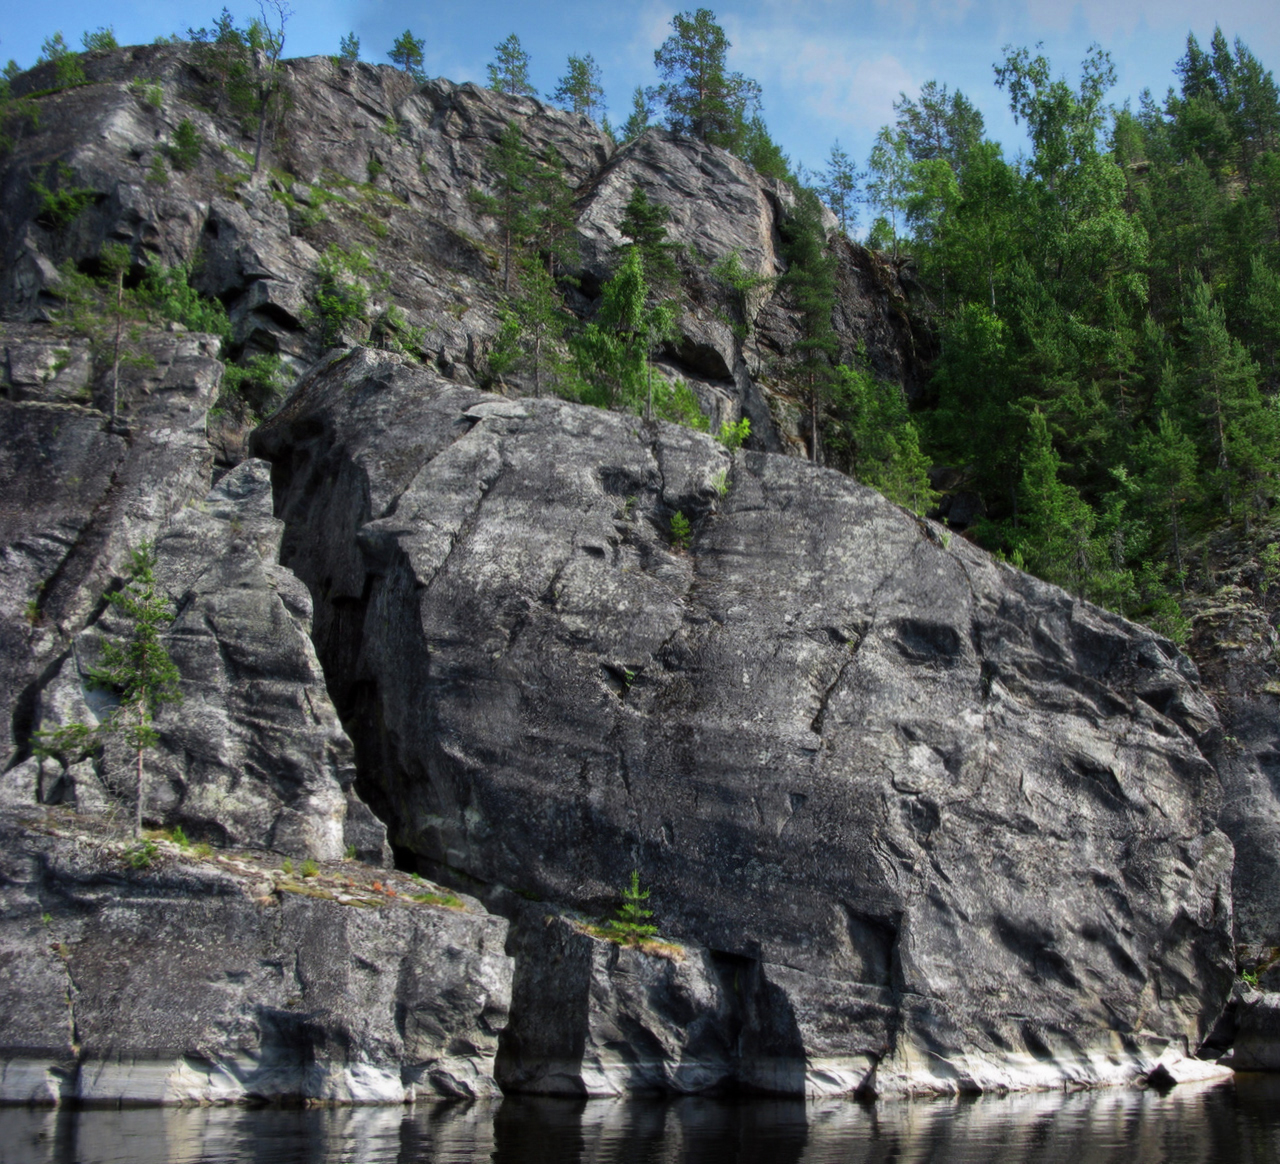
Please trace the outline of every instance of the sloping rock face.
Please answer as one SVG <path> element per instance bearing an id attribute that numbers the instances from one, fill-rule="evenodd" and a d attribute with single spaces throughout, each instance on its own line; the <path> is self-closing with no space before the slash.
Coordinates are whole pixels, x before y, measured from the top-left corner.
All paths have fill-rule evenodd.
<path id="1" fill-rule="evenodd" d="M 88 345 L 72 336 L 35 334 L 38 329 L 7 328 L 3 335 L 9 384 L 0 406 L 0 660 L 0 707 L 10 728 L 4 743 L 5 768 L 18 758 L 33 725 L 38 689 L 50 668 L 58 667 L 70 640 L 99 610 L 101 594 L 123 570 L 130 550 L 155 537 L 166 522 L 209 489 L 211 455 L 205 436 L 206 417 L 222 376 L 215 339 L 183 332 L 149 336 L 141 346 L 156 366 L 128 368 L 122 375 L 120 419 L 113 425 L 85 369 Z"/>
<path id="2" fill-rule="evenodd" d="M 104 242 L 128 244 L 137 276 L 147 264 L 192 266 L 194 285 L 228 305 L 235 355 L 276 351 L 302 372 L 333 342 L 408 343 L 445 376 L 465 385 L 489 385 L 494 379 L 488 360 L 502 311 L 499 227 L 470 196 L 495 184 L 489 154 L 508 122 L 516 122 L 531 153 L 556 155 L 577 198 L 579 262 L 569 266 L 583 289 L 568 296 L 575 312 L 590 317 L 613 259 L 623 207 L 636 185 L 672 213 L 671 238 L 685 249 L 680 334 L 663 355 L 663 369 L 690 382 L 714 425 L 749 415 L 758 448 L 804 452 L 801 412 L 788 381 L 797 319 L 775 277 L 782 273 L 779 227 L 792 202 L 791 192 L 719 149 L 653 129 L 619 150 L 588 120 L 533 100 L 437 79 L 418 86 L 405 73 L 383 66 L 334 64 L 328 57 L 285 62 L 292 106 L 258 176 L 245 160 L 255 141 L 223 106 L 216 75 L 201 66 L 190 46 L 141 46 L 85 60 L 91 85 L 35 98 L 39 124 L 18 123 L 11 157 L 0 171 L 0 314 L 26 320 L 45 317 L 57 301 L 63 261 L 95 271 Z M 854 243 L 840 243 L 837 327 L 843 359 L 864 349 L 878 373 L 912 391 L 919 371 L 903 307 L 909 285 Z M 332 249 L 375 257 L 367 312 L 326 339 L 317 323 L 315 295 L 322 256 Z M 88 190 L 93 197 L 72 221 L 56 226 L 43 214 L 31 180 Z M 168 171 L 166 147 L 183 118 L 192 122 L 205 144 L 190 171 Z M 766 280 L 744 303 L 714 276 L 712 268 L 736 251 L 745 270 Z M 14 86 L 19 95 L 54 85 L 50 67 L 23 75 Z M 512 372 L 506 382 L 511 391 L 532 390 L 533 380 Z M 399 331 L 385 322 L 394 304 L 407 326 Z"/>
<path id="3" fill-rule="evenodd" d="M 1229 840 L 1215 827 L 1220 785 L 1203 752 L 1219 729 L 1190 665 L 1167 641 L 995 562 L 842 476 L 775 455 L 736 455 L 695 433 L 549 400 L 506 400 L 466 390 L 395 358 L 361 352 L 315 373 L 256 435 L 255 449 L 273 462 L 284 556 L 316 597 L 317 648 L 361 762 L 361 789 L 404 846 L 442 870 L 600 914 L 637 866 L 665 931 L 748 965 L 758 978 L 732 1065 L 738 1080 L 777 1091 L 901 1091 L 1115 1082 L 1150 1068 L 1161 1054 L 1193 1052 L 1222 1008 L 1232 977 Z M 693 523 L 688 549 L 671 544 L 675 512 Z"/>
<path id="4" fill-rule="evenodd" d="M 304 586 L 277 562 L 283 525 L 273 517 L 267 465 L 247 461 L 209 490 L 211 457 L 204 426 L 221 374 L 213 338 L 181 332 L 152 334 L 141 341 L 154 366 L 133 368 L 122 380 L 117 420 L 95 407 L 99 383 L 88 377 L 77 388 L 78 346 L 74 337 L 40 337 L 18 327 L 5 335 L 13 398 L 0 400 L 2 478 L 0 582 L 0 695 L 9 728 L 0 801 L 17 804 L 70 803 L 94 812 L 133 802 L 132 761 L 116 738 L 95 758 L 38 759 L 31 754 L 36 732 L 70 722 L 95 723 L 111 709 L 88 681 L 103 633 L 125 631 L 101 596 L 127 568 L 130 551 L 147 541 L 156 546 L 158 581 L 176 616 L 168 638 L 186 698 L 160 718 L 161 745 L 149 757 L 144 816 L 151 821 L 183 825 L 193 836 L 223 844 L 267 846 L 302 857 L 336 859 L 350 846 L 365 859 L 385 859 L 385 831 L 355 794 L 351 746 L 332 707 L 310 637 L 311 599 Z"/>
<path id="5" fill-rule="evenodd" d="M 1219 824 L 1233 840 L 1237 855 L 1232 894 L 1235 901 L 1235 932 L 1242 963 L 1252 967 L 1275 956 L 1272 951 L 1280 945 L 1280 724 L 1276 715 L 1280 697 L 1280 672 L 1275 661 L 1280 639 L 1267 614 L 1247 588 L 1231 585 L 1197 604 L 1189 648 L 1200 661 L 1205 684 L 1224 718 L 1224 729 L 1211 755 L 1224 783 L 1225 799 Z"/>
<path id="6" fill-rule="evenodd" d="M 511 963 L 502 951 L 507 925 L 470 900 L 453 909 L 418 905 L 353 906 L 305 884 L 286 883 L 275 891 L 261 870 L 227 857 L 197 860 L 166 848 L 147 869 L 130 868 L 127 847 L 78 832 L 75 817 L 37 816 L 28 828 L 0 818 L 0 1102 L 217 1103 L 248 1101 L 404 1102 L 419 1098 L 496 1095 L 492 1065 L 510 999 Z"/>

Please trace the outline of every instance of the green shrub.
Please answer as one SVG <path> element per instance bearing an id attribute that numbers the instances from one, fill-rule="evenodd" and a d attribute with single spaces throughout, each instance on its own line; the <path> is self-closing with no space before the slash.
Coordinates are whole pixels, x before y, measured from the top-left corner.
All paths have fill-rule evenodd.
<path id="1" fill-rule="evenodd" d="M 748 417 L 744 417 L 735 424 L 726 421 L 722 423 L 717 439 L 724 446 L 731 451 L 735 451 L 741 448 L 750 435 L 750 421 Z"/>
<path id="2" fill-rule="evenodd" d="M 215 335 L 225 341 L 230 338 L 231 328 L 225 307 L 219 300 L 201 295 L 190 283 L 190 266 L 180 265 L 170 268 L 157 266 L 148 268 L 137 293 L 143 304 L 168 321 L 177 322 L 191 330 Z"/>
<path id="3" fill-rule="evenodd" d="M 151 839 L 135 844 L 125 851 L 124 856 L 125 863 L 129 868 L 137 870 L 150 868 L 158 851 L 157 845 Z"/>
<path id="4" fill-rule="evenodd" d="M 120 47 L 114 33 L 113 26 L 101 26 L 95 31 L 82 33 L 82 43 L 86 52 L 104 52 L 116 50 Z"/>
<path id="5" fill-rule="evenodd" d="M 157 185 L 166 186 L 170 180 L 163 156 L 159 153 L 155 153 L 152 158 L 147 177 L 147 181 Z"/>
<path id="6" fill-rule="evenodd" d="M 311 878 L 317 876 L 319 871 L 317 863 L 315 860 L 308 858 L 303 861 L 301 868 L 301 875 L 305 878 Z"/>
<path id="7" fill-rule="evenodd" d="M 183 118 L 174 131 L 172 143 L 168 147 L 169 157 L 174 168 L 182 173 L 190 169 L 198 162 L 204 139 L 190 119 Z"/>
<path id="8" fill-rule="evenodd" d="M 653 411 L 655 416 L 698 431 L 708 431 L 711 420 L 703 413 L 695 392 L 682 380 L 669 381 L 662 377 L 655 377 L 653 384 Z"/>
<path id="9" fill-rule="evenodd" d="M 322 257 L 319 266 L 319 281 L 314 295 L 316 310 L 321 326 L 322 344 L 327 347 L 336 344 L 350 325 L 367 322 L 368 302 L 370 290 L 367 280 L 372 276 L 374 253 L 358 247 L 348 251 L 332 243 Z"/>
<path id="10" fill-rule="evenodd" d="M 175 825 L 171 831 L 171 840 L 181 848 L 185 849 L 189 847 L 189 841 L 183 829 L 180 825 Z"/>
<path id="11" fill-rule="evenodd" d="M 92 188 L 73 186 L 74 172 L 67 163 L 57 162 L 55 169 L 55 188 L 51 189 L 38 179 L 32 179 L 31 189 L 41 203 L 35 219 L 42 225 L 51 229 L 61 228 L 76 218 L 86 206 L 95 201 L 97 194 Z"/>
<path id="12" fill-rule="evenodd" d="M 255 355 L 243 366 L 230 363 L 225 365 L 221 391 L 210 415 L 228 415 L 239 421 L 252 423 L 274 410 L 289 385 L 289 376 L 287 368 L 279 354 L 263 354 Z"/>
<path id="13" fill-rule="evenodd" d="M 291 858 L 286 857 L 281 864 L 281 869 L 286 874 L 291 876 L 294 871 L 294 866 Z"/>
<path id="14" fill-rule="evenodd" d="M 691 542 L 691 524 L 681 511 L 675 511 L 670 520 L 670 529 L 671 545 L 678 550 L 686 550 Z"/>
<path id="15" fill-rule="evenodd" d="M 157 80 L 138 77 L 133 80 L 130 85 L 130 90 L 137 98 L 153 108 L 159 108 L 163 100 L 163 89 L 161 83 Z"/>

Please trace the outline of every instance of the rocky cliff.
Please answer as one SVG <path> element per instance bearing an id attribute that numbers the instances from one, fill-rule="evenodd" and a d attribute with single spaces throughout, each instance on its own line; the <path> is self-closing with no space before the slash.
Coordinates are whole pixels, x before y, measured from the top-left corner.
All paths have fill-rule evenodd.
<path id="1" fill-rule="evenodd" d="M 92 57 L 87 86 L 33 97 L 0 171 L 0 297 L 6 314 L 0 676 L 11 731 L 1 793 L 8 834 L 0 965 L 13 1018 L 0 1097 L 394 1099 L 512 1089 L 589 1094 L 743 1086 L 776 1092 L 890 1094 L 1114 1082 L 1181 1070 L 1217 1021 L 1233 982 L 1232 844 L 1221 830 L 1220 721 L 1190 662 L 1157 636 L 1022 575 L 838 473 L 781 454 L 802 445 L 800 410 L 786 388 L 797 317 L 777 285 L 737 301 L 707 271 L 732 254 L 759 276 L 783 270 L 778 234 L 791 194 L 717 149 L 655 131 L 617 150 L 587 122 L 530 100 L 323 59 L 289 63 L 291 107 L 265 171 L 250 175 L 242 127 L 209 96 L 212 80 L 180 45 Z M 736 454 L 693 430 L 499 388 L 487 362 L 501 314 L 496 227 L 468 194 L 488 183 L 491 145 L 512 118 L 533 147 L 557 152 L 576 197 L 578 311 L 592 313 L 632 188 L 667 207 L 684 254 L 681 322 L 660 363 L 690 384 L 712 420 L 752 418 L 751 446 Z M 111 819 L 131 803 L 122 755 L 39 759 L 33 733 L 103 710 L 86 679 L 114 616 L 104 599 L 141 541 L 153 541 L 185 700 L 160 717 L 143 815 L 212 849 L 138 854 Z M 128 246 L 131 282 L 149 265 L 192 265 L 194 286 L 227 305 L 231 339 L 142 327 L 117 388 L 101 338 L 76 333 L 62 304 L 112 241 Z M 839 341 L 911 391 L 919 370 L 902 306 L 910 288 L 861 247 L 840 243 Z M 226 360 L 281 354 L 297 383 L 245 449 L 226 414 L 210 418 Z M 327 350 L 314 314 L 324 252 L 377 251 L 369 304 Z M 634 867 L 649 888 L 663 943 L 622 949 L 593 930 Z M 182 118 L 199 128 L 200 158 L 160 183 L 155 162 Z M 50 217 L 32 180 L 81 193 L 75 214 Z M 284 862 L 316 861 L 317 882 L 282 872 Z"/>

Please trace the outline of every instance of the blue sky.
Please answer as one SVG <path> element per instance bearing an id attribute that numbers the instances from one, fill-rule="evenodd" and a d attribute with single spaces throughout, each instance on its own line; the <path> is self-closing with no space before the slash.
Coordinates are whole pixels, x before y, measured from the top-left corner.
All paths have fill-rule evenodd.
<path id="1" fill-rule="evenodd" d="M 740 0 L 710 5 L 732 41 L 729 66 L 761 82 L 766 122 L 786 153 L 812 170 L 821 167 L 835 138 L 854 158 L 864 162 L 877 128 L 892 119 L 892 105 L 901 90 L 913 95 L 931 78 L 964 91 L 987 118 L 988 132 L 1014 156 L 1023 141 L 991 71 L 1005 44 L 1032 47 L 1040 41 L 1056 72 L 1075 80 L 1081 60 L 1095 40 L 1111 53 L 1118 73 L 1112 100 L 1136 99 L 1144 86 L 1163 96 L 1190 30 L 1206 45 L 1217 22 L 1231 40 L 1239 36 L 1268 69 L 1280 70 L 1280 4 L 1273 0 L 1010 0 Z M 544 93 L 554 88 L 568 54 L 591 53 L 602 67 L 608 105 L 615 122 L 625 119 L 635 85 L 656 83 L 652 52 L 669 34 L 672 14 L 697 6 L 646 0 L 628 6 L 572 0 L 551 3 L 478 0 L 457 4 L 375 0 L 291 0 L 295 13 L 287 26 L 286 56 L 334 53 L 344 32 L 360 36 L 363 59 L 383 63 L 395 37 L 407 27 L 425 40 L 428 74 L 482 82 L 496 43 L 515 31 L 531 56 L 533 81 Z M 47 0 L 35 6 L 13 2 L 0 22 L 0 58 L 33 64 L 43 39 L 58 29 L 77 47 L 83 32 L 109 23 L 122 43 L 150 42 L 157 36 L 212 22 L 223 0 L 207 0 L 203 8 L 161 0 L 139 0 L 118 9 L 98 3 Z M 257 12 L 256 0 L 229 0 L 228 7 L 241 22 Z"/>

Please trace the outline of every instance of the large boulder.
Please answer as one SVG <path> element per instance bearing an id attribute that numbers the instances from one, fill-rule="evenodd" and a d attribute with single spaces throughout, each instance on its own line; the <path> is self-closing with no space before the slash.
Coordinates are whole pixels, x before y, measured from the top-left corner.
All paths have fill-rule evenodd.
<path id="1" fill-rule="evenodd" d="M 729 453 L 701 434 L 550 400 L 504 400 L 461 388 L 393 357 L 359 352 L 313 375 L 256 437 L 256 450 L 273 462 L 286 562 L 316 598 L 317 647 L 360 761 L 359 786 L 401 844 L 438 869 L 600 914 L 637 866 L 667 931 L 749 964 L 764 984 L 742 1042 L 741 1078 L 785 1091 L 914 1090 L 1062 1085 L 1133 1078 L 1163 1055 L 1193 1053 L 1224 1004 L 1232 977 L 1229 840 L 1216 828 L 1220 785 L 1201 749 L 1214 741 L 1218 720 L 1187 662 L 1168 641 L 1003 565 L 842 476 L 786 457 Z M 687 548 L 672 523 L 677 512 L 693 526 Z"/>

